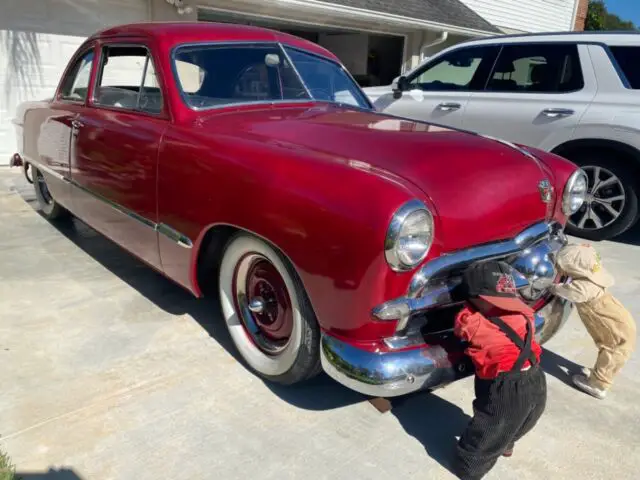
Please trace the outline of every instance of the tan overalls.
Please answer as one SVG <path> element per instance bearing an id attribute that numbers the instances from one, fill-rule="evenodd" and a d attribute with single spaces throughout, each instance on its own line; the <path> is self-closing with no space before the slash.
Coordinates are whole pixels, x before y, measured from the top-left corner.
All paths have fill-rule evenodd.
<path id="1" fill-rule="evenodd" d="M 630 357 L 635 348 L 636 340 L 636 324 L 631 314 L 607 289 L 614 284 L 613 278 L 603 267 L 598 254 L 593 247 L 586 245 L 567 245 L 558 253 L 556 262 L 559 269 L 573 279 L 567 285 L 557 285 L 553 287 L 556 294 L 573 302 L 583 323 L 599 349 L 597 360 L 589 378 L 589 383 L 597 388 L 608 390 L 612 385 L 614 378 Z"/>

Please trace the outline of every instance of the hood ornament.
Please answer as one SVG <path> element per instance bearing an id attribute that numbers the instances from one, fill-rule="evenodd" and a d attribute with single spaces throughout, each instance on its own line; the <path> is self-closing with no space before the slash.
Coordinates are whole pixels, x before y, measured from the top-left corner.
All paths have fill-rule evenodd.
<path id="1" fill-rule="evenodd" d="M 554 191 L 553 187 L 548 180 L 545 179 L 539 182 L 538 187 L 541 197 L 543 203 L 549 203 L 552 201 L 553 191 Z"/>

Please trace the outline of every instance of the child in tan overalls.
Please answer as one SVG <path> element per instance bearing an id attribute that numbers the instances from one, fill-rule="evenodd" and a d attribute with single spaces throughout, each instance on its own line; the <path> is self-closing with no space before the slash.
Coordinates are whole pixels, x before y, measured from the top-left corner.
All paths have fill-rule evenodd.
<path id="1" fill-rule="evenodd" d="M 604 399 L 613 382 L 614 378 L 630 357 L 635 347 L 636 339 L 636 325 L 630 313 L 607 289 L 614 284 L 613 278 L 602 266 L 599 254 L 589 245 L 570 244 L 559 250 L 556 260 L 557 268 L 572 279 L 569 284 L 553 286 L 556 294 L 575 303 L 578 314 L 599 349 L 597 360 L 589 376 L 582 374 L 573 374 L 572 381 L 577 388 L 599 399 Z"/>

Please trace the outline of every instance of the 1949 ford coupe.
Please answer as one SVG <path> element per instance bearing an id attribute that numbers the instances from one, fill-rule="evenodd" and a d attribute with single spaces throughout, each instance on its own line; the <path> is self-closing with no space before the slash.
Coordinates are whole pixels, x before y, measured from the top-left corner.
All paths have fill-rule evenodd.
<path id="1" fill-rule="evenodd" d="M 438 387 L 470 373 L 472 368 L 452 334 L 453 318 L 463 299 L 459 290 L 460 273 L 472 262 L 501 257 L 515 268 L 520 297 L 537 311 L 537 336 L 543 343 L 559 331 L 572 305 L 550 295 L 550 284 L 564 281 L 554 269 L 553 255 L 566 241 L 562 227 L 585 199 L 586 175 L 569 161 L 552 154 L 471 133 L 377 113 L 357 84 L 333 54 L 313 43 L 278 32 L 245 26 L 198 23 L 145 23 L 109 28 L 87 39 L 72 58 L 52 99 L 21 104 L 16 120 L 20 151 L 12 157 L 12 165 L 30 168 L 41 213 L 53 222 L 73 214 L 197 296 L 220 294 L 222 314 L 237 349 L 250 368 L 264 379 L 287 384 L 303 381 L 324 369 L 332 378 L 363 394 L 387 397 Z"/>

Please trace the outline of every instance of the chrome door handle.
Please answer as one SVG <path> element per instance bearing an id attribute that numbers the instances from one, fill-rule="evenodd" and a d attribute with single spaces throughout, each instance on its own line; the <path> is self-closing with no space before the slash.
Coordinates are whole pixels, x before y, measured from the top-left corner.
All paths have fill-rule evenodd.
<path id="1" fill-rule="evenodd" d="M 457 110 L 461 108 L 461 106 L 459 103 L 451 102 L 444 102 L 446 103 L 442 103 L 438 104 L 436 108 L 439 110 L 446 111 L 453 111 Z"/>
<path id="2" fill-rule="evenodd" d="M 571 109 L 557 108 L 547 108 L 549 109 L 544 109 L 541 113 L 546 116 L 550 118 L 556 118 L 565 117 L 573 115 L 575 111 Z"/>

